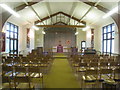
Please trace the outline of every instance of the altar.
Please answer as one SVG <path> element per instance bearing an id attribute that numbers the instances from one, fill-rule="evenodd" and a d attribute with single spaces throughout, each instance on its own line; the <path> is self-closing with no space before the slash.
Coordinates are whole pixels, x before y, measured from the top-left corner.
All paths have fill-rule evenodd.
<path id="1" fill-rule="evenodd" d="M 61 46 L 57 45 L 59 46 L 53 46 L 52 51 L 55 52 L 59 53 L 68 52 L 68 47 L 67 46 L 63 46 L 59 45 Z"/>

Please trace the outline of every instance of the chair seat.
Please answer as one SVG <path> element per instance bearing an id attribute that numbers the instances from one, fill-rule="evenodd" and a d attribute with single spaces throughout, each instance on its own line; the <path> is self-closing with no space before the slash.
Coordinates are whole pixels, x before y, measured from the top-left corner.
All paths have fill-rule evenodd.
<path id="1" fill-rule="evenodd" d="M 5 89 L 9 88 L 13 88 L 14 86 L 14 84 L 12 83 L 2 83 L 2 87 L 3 89 L 7 88 Z"/>
<path id="2" fill-rule="evenodd" d="M 39 77 L 39 73 L 33 73 L 29 75 L 31 76 L 29 77 L 34 78 L 41 78 L 42 77 L 42 73 L 41 72 Z"/>
<path id="3" fill-rule="evenodd" d="M 8 77 L 11 76 L 12 76 L 12 71 L 10 71 L 6 73 L 3 75 Z"/>
<path id="4" fill-rule="evenodd" d="M 109 75 L 101 75 L 101 79 L 99 80 L 103 80 L 102 81 L 110 79 Z"/>
<path id="5" fill-rule="evenodd" d="M 49 66 L 46 64 L 40 64 L 40 66 L 45 67 Z"/>
<path id="6" fill-rule="evenodd" d="M 95 76 L 91 75 L 87 76 L 83 76 L 83 80 L 90 82 L 88 81 L 92 82 L 90 81 L 96 81 L 97 79 Z"/>
<path id="7" fill-rule="evenodd" d="M 8 83 L 3 83 L 2 86 L 2 88 L 10 88 L 10 84 Z"/>
<path id="8" fill-rule="evenodd" d="M 22 66 L 29 66 L 29 64 L 22 64 Z"/>
<path id="9" fill-rule="evenodd" d="M 96 67 L 92 67 L 88 69 L 92 70 L 98 70 L 98 68 Z"/>
<path id="10" fill-rule="evenodd" d="M 39 64 L 32 64 L 32 66 L 39 66 Z"/>
<path id="11" fill-rule="evenodd" d="M 115 81 L 120 81 L 120 75 L 116 74 L 114 78 Z"/>
<path id="12" fill-rule="evenodd" d="M 14 66 L 21 66 L 21 64 L 14 64 Z"/>
<path id="13" fill-rule="evenodd" d="M 78 68 L 78 72 L 83 72 L 87 70 L 85 67 L 80 67 L 82 68 Z"/>
<path id="14" fill-rule="evenodd" d="M 78 67 L 80 65 L 75 63 L 73 65 L 74 67 Z"/>
<path id="15" fill-rule="evenodd" d="M 28 76 L 24 74 L 26 73 L 19 73 L 15 76 L 20 77 L 21 77 Z"/>
<path id="16" fill-rule="evenodd" d="M 16 88 L 21 89 L 19 88 L 23 89 L 30 88 L 34 88 L 34 85 L 31 84 L 29 88 L 29 83 L 19 83 Z"/>
<path id="17" fill-rule="evenodd" d="M 114 84 L 116 82 L 112 79 L 107 79 L 103 81 L 105 81 L 105 82 L 110 84 Z"/>

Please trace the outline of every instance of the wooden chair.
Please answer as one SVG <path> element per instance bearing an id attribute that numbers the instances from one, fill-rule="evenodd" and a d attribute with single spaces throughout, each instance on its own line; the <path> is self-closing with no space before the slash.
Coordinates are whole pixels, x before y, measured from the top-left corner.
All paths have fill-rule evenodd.
<path id="1" fill-rule="evenodd" d="M 93 70 L 98 69 L 98 63 L 96 63 L 92 62 L 94 63 L 89 63 L 89 69 Z"/>
<path id="2" fill-rule="evenodd" d="M 17 57 L 13 59 L 13 62 L 14 66 L 21 66 L 21 62 L 22 64 L 20 57 Z"/>
<path id="3" fill-rule="evenodd" d="M 113 76 L 113 70 L 111 69 L 100 69 L 100 73 L 98 74 L 100 74 L 99 81 L 110 80 L 112 80 Z"/>
<path id="4" fill-rule="evenodd" d="M 85 72 L 88 68 L 88 67 L 87 63 L 79 63 L 79 67 L 77 69 L 78 72 Z"/>
<path id="5" fill-rule="evenodd" d="M 26 89 L 24 90 L 29 89 L 33 89 L 35 87 L 33 86 L 35 85 L 31 84 L 31 79 L 27 76 L 25 77 L 14 77 L 14 88 L 17 89 Z"/>
<path id="6" fill-rule="evenodd" d="M 88 70 L 84 73 L 86 74 L 82 76 L 83 82 L 84 89 L 85 88 L 87 88 L 86 85 L 92 85 L 91 89 L 92 88 L 97 84 L 98 76 L 98 71 L 96 70 Z M 89 88 L 91 87 L 87 87 Z M 94 86 L 93 87 L 93 85 L 94 85 Z"/>
<path id="7" fill-rule="evenodd" d="M 10 77 L 2 76 L 2 89 L 8 89 L 12 88 L 14 84 L 12 83 Z"/>
<path id="8" fill-rule="evenodd" d="M 28 74 L 27 69 L 28 68 L 20 66 L 16 66 L 15 69 L 15 76 L 18 77 L 23 77 L 27 76 L 27 72 Z"/>
<path id="9" fill-rule="evenodd" d="M 12 66 L 13 64 L 13 57 L 6 57 L 8 58 L 4 60 L 6 61 L 2 64 L 5 65 Z"/>
<path id="10" fill-rule="evenodd" d="M 43 75 L 40 70 L 39 67 L 31 67 L 29 68 L 28 69 L 28 73 L 30 78 L 36 78 L 41 79 L 41 87 L 43 87 Z"/>
<path id="11" fill-rule="evenodd" d="M 110 68 L 114 70 L 114 69 L 119 68 L 119 62 L 110 62 Z"/>
<path id="12" fill-rule="evenodd" d="M 100 62 L 99 65 L 99 69 L 107 69 L 108 67 L 108 62 Z"/>
<path id="13" fill-rule="evenodd" d="M 3 65 L 2 68 L 2 75 L 8 77 L 14 76 L 13 75 L 13 68 L 14 67 L 10 66 Z"/>
<path id="14" fill-rule="evenodd" d="M 25 66 L 27 67 L 30 66 L 30 60 L 26 57 L 24 57 L 20 60 L 22 60 L 22 64 L 20 65 Z"/>
<path id="15" fill-rule="evenodd" d="M 114 80 L 116 81 L 120 81 L 120 67 L 119 69 L 115 69 L 114 72 Z"/>

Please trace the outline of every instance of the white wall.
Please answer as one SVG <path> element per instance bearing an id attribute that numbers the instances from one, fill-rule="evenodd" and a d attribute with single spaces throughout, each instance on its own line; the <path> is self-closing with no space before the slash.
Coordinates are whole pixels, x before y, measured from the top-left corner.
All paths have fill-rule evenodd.
<path id="1" fill-rule="evenodd" d="M 110 24 L 114 23 L 114 21 L 112 20 L 106 23 L 104 23 L 97 27 L 94 27 L 94 47 L 97 51 L 101 51 L 102 53 L 102 27 L 103 27 Z M 119 40 L 118 29 L 116 25 L 115 30 L 115 36 L 114 41 L 115 39 L 114 46 L 115 46 L 114 49 L 114 53 L 119 53 Z M 86 33 L 87 38 L 86 36 L 87 46 L 90 46 L 91 39 L 88 34 L 90 33 L 90 30 L 87 30 Z"/>
<path id="2" fill-rule="evenodd" d="M 76 35 L 76 48 L 77 46 L 79 51 L 81 48 L 81 41 L 86 41 L 86 32 L 81 30 L 82 29 L 77 29 L 78 35 Z"/>
<path id="3" fill-rule="evenodd" d="M 30 39 L 30 48 L 27 48 L 27 28 L 31 28 L 32 26 L 32 24 L 27 25 L 23 25 L 20 23 L 16 21 L 13 20 L 15 19 L 10 18 L 6 21 L 9 22 L 18 26 L 19 27 L 19 31 L 18 34 L 19 32 L 18 37 L 18 51 L 23 51 L 20 53 L 26 54 L 32 50 L 33 48 L 34 50 L 34 30 L 32 29 L 30 30 L 32 35 L 32 37 Z M 5 26 L 4 25 L 4 27 L 5 27 Z"/>
<path id="4" fill-rule="evenodd" d="M 35 31 L 35 48 L 38 47 L 43 47 L 44 45 L 44 34 L 42 34 L 42 29 L 41 29 L 37 31 Z"/>
<path id="5" fill-rule="evenodd" d="M 98 51 L 102 51 L 102 28 L 98 28 L 100 27 L 96 28 L 95 27 L 94 34 L 94 48 Z"/>
<path id="6" fill-rule="evenodd" d="M 21 52 L 22 50 L 24 54 L 29 54 L 27 53 L 32 51 L 30 50 L 34 49 L 34 47 L 35 35 L 34 37 L 35 33 L 34 35 L 35 31 L 34 33 L 35 30 L 31 28 L 32 26 L 30 23 L 29 25 L 25 25 L 24 24 L 23 29 L 20 34 L 21 34 L 21 38 L 19 38 L 19 41 L 21 41 L 19 44 L 21 48 L 20 47 Z M 29 34 L 30 42 L 30 46 L 31 47 L 27 48 L 27 35 L 28 37 L 27 32 L 27 28 L 30 28 Z"/>
<path id="7" fill-rule="evenodd" d="M 91 47 L 91 30 L 90 29 L 86 31 L 86 47 Z"/>

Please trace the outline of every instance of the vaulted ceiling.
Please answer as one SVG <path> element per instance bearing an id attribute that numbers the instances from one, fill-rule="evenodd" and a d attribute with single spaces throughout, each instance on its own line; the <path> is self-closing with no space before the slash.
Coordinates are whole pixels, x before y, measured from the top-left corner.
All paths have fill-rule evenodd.
<path id="1" fill-rule="evenodd" d="M 66 17 L 65 20 L 67 22 L 72 23 L 75 21 L 70 18 L 76 18 L 81 21 L 85 21 L 87 25 L 96 26 L 100 26 L 100 25 L 113 20 L 111 19 L 113 18 L 102 19 L 102 16 L 105 15 L 105 10 L 106 12 L 118 6 L 118 1 L 120 0 L 106 0 L 109 2 L 106 2 L 102 0 L 84 0 L 85 1 L 87 2 L 83 2 L 83 0 L 82 0 L 70 0 L 69 2 L 66 0 L 58 1 L 60 0 L 12 0 L 12 2 L 11 2 L 8 0 L 1 0 L 1 3 L 4 3 L 8 5 L 12 8 L 16 10 L 20 15 L 22 17 L 18 18 L 17 18 L 13 16 L 12 15 L 9 19 L 13 20 L 23 25 L 31 23 L 33 23 L 39 20 L 40 21 L 46 17 L 50 17 L 48 18 L 51 19 L 51 15 L 58 12 L 62 12 L 67 14 L 71 17 Z M 45 24 L 46 24 L 46 21 L 43 20 L 42 22 Z M 92 6 L 96 4 L 96 7 L 92 7 Z M 56 18 L 55 20 L 54 18 L 52 22 L 55 22 Z M 1 13 L 5 12 L 3 9 Z M 29 7 L 26 7 L 28 3 Z M 103 10 L 104 8 L 104 11 L 101 11 Z M 51 22 L 51 20 L 48 21 Z M 76 21 L 75 23 L 77 23 Z M 102 6 L 102 9 L 101 8 Z"/>

